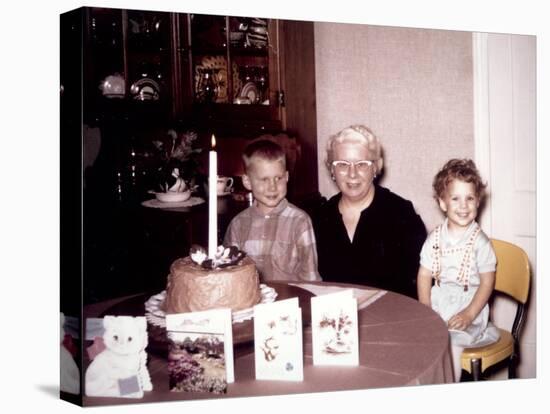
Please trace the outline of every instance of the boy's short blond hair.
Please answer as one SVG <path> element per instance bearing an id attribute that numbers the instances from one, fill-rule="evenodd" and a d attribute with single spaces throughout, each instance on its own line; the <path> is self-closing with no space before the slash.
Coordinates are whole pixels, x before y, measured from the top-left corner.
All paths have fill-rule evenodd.
<path id="1" fill-rule="evenodd" d="M 268 161 L 281 161 L 286 169 L 286 158 L 285 153 L 280 145 L 270 140 L 264 139 L 256 140 L 247 145 L 242 156 L 245 172 L 247 174 L 254 158 L 256 158 Z"/>

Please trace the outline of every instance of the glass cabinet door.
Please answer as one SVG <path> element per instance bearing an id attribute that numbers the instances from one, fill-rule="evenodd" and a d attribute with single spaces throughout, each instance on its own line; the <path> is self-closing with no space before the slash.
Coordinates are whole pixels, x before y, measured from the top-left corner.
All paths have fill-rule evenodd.
<path id="1" fill-rule="evenodd" d="M 279 103 L 280 81 L 279 72 L 279 54 L 276 48 L 278 33 L 277 20 L 252 17 L 246 17 L 188 14 L 180 25 L 180 33 L 178 37 L 182 42 L 179 49 L 185 52 L 180 55 L 182 79 L 187 79 L 189 95 L 186 102 L 182 101 L 183 114 L 200 129 L 243 136 L 258 136 L 259 134 L 277 132 L 282 129 L 283 109 Z"/>
<path id="2" fill-rule="evenodd" d="M 190 14 L 189 18 L 190 26 L 190 47 L 192 55 L 192 69 L 194 98 L 196 103 L 208 103 L 262 105 L 269 105 L 269 39 L 268 20 L 257 18 L 217 16 Z"/>
<path id="3" fill-rule="evenodd" d="M 172 75 L 172 46 L 170 13 L 102 8 L 86 8 L 88 38 L 85 53 L 87 86 L 85 90 L 86 114 L 97 119 L 112 116 L 114 111 L 120 116 L 127 117 L 135 111 L 139 113 L 149 111 L 156 116 L 164 115 L 169 116 L 171 102 L 173 98 Z"/>
<path id="4" fill-rule="evenodd" d="M 242 18 L 230 17 L 229 22 L 230 53 L 233 58 L 234 68 L 236 72 L 233 102 L 243 104 L 258 104 L 269 105 L 269 62 L 268 55 L 269 39 L 268 20 L 257 18 Z"/>
<path id="5" fill-rule="evenodd" d="M 228 59 L 226 38 L 226 19 L 222 16 L 201 15 L 191 14 L 189 18 L 190 26 L 190 45 L 192 57 L 192 67 L 191 71 L 194 99 L 196 103 L 228 103 Z"/>
<path id="6" fill-rule="evenodd" d="M 125 66 L 122 15 L 123 10 L 92 8 L 86 8 L 86 26 L 85 31 L 87 38 L 84 54 L 84 62 L 85 86 L 83 92 L 84 104 L 84 117 L 86 122 L 93 123 L 100 119 L 104 102 L 109 101 L 120 101 L 125 98 L 126 92 Z"/>
<path id="7" fill-rule="evenodd" d="M 166 101 L 170 99 L 171 93 L 170 75 L 171 71 L 170 13 L 160 12 L 140 11 L 128 10 L 127 15 L 126 31 L 127 39 L 127 74 L 130 98 L 136 101 L 145 102 Z"/>

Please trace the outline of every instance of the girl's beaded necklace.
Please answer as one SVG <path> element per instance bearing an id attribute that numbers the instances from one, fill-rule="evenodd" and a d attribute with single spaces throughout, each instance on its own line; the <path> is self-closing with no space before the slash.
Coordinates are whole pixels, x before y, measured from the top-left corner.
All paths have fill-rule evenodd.
<path id="1" fill-rule="evenodd" d="M 457 277 L 457 282 L 464 287 L 464 292 L 468 291 L 469 281 L 471 269 L 470 261 L 475 241 L 480 231 L 480 226 L 476 223 L 474 228 L 466 244 L 461 247 L 448 248 L 443 250 L 440 244 L 440 236 L 443 224 L 439 226 L 435 229 L 434 236 L 433 253 L 432 272 L 435 282 L 438 286 L 440 285 L 441 263 L 441 259 L 442 255 L 447 255 L 456 254 L 464 250 L 461 263 Z"/>

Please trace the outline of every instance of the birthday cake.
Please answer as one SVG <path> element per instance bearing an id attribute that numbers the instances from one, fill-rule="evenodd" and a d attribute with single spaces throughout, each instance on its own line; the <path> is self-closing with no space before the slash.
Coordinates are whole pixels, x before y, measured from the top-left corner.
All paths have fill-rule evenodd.
<path id="1" fill-rule="evenodd" d="M 191 312 L 219 308 L 230 308 L 234 311 L 249 308 L 260 302 L 261 296 L 259 282 L 259 276 L 253 260 L 243 254 L 242 256 L 237 255 L 220 266 L 210 260 L 206 261 L 192 259 L 193 255 L 175 260 L 171 265 L 167 283 L 166 294 L 164 309 L 167 314 Z"/>

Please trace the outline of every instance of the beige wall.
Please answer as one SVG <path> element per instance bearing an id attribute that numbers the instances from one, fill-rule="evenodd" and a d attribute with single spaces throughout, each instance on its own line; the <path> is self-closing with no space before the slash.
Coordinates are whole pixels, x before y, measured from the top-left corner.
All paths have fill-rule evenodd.
<path id="1" fill-rule="evenodd" d="M 385 171 L 381 184 L 413 202 L 429 231 L 443 219 L 432 197 L 431 182 L 438 168 L 450 157 L 474 157 L 472 45 L 470 32 L 414 29 L 315 22 L 315 43 L 319 168 L 319 190 L 327 197 L 337 193 L 324 167 L 326 140 L 330 135 L 351 124 L 364 122 L 382 139 L 385 151 Z"/>

